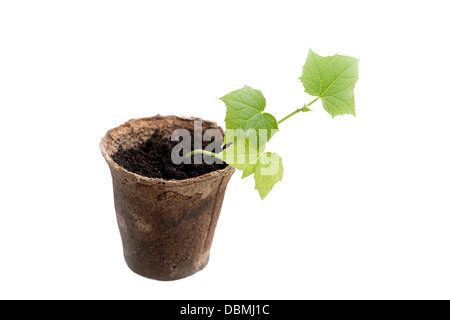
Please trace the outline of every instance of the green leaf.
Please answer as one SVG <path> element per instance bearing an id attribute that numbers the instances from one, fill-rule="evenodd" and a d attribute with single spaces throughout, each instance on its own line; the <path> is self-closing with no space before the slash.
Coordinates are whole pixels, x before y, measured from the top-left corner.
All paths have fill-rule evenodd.
<path id="1" fill-rule="evenodd" d="M 260 150 L 251 143 L 249 141 L 242 130 L 237 130 L 236 135 L 237 137 L 232 144 L 225 149 L 222 153 L 222 159 L 228 164 L 244 172 L 242 178 L 249 176 L 255 172 L 255 168 L 261 153 L 264 151 L 264 147 Z"/>
<path id="2" fill-rule="evenodd" d="M 266 106 L 266 101 L 261 91 L 252 88 L 248 86 L 244 86 L 244 87 L 228 94 L 221 98 L 220 99 L 225 103 L 227 108 L 225 121 L 227 130 L 230 129 L 241 129 L 245 131 L 252 130 L 256 130 L 256 134 L 258 137 L 259 145 L 263 146 L 273 135 L 278 128 L 276 117 L 268 113 L 263 113 Z M 228 138 L 226 133 L 225 142 L 227 143 L 234 140 Z M 265 134 L 261 134 L 260 129 L 267 130 Z M 260 141 L 261 137 L 263 141 Z"/>
<path id="3" fill-rule="evenodd" d="M 283 173 L 284 171 L 281 157 L 275 153 L 268 152 L 261 155 L 255 168 L 255 189 L 257 189 L 260 195 L 261 199 L 264 199 L 272 189 L 277 182 L 282 181 Z"/>
<path id="4" fill-rule="evenodd" d="M 257 189 L 262 199 L 264 199 L 278 181 L 281 181 L 283 174 L 283 167 L 281 158 L 275 153 L 265 152 L 267 153 L 261 153 L 264 151 L 255 149 L 246 138 L 236 141 L 221 153 L 221 158 L 229 165 L 243 171 L 242 179 L 254 174 L 255 184 L 255 189 Z"/>
<path id="5" fill-rule="evenodd" d="M 310 50 L 308 54 L 306 62 L 303 68 L 302 76 L 299 78 L 302 82 L 307 93 L 313 96 L 319 97 L 322 101 L 324 109 L 334 118 L 337 115 L 351 114 L 356 116 L 355 109 L 354 93 L 353 90 L 358 79 L 358 64 L 359 60 L 352 57 L 339 55 L 323 57 Z"/>

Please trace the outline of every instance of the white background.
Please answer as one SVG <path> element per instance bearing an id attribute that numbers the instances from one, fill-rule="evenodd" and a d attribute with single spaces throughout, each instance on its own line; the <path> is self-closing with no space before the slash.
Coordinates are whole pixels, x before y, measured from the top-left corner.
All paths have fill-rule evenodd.
<path id="1" fill-rule="evenodd" d="M 450 82 L 449 11 L 447 1 L 110 1 L 0 1 L 0 170 L 0 298 L 151 299 L 389 299 L 450 298 L 450 106 L 448 96 Z M 111 177 L 97 145 L 107 130 L 132 118 L 164 114 L 198 116 L 224 124 L 225 106 L 218 98 L 246 84 L 261 90 L 267 98 L 267 111 L 280 118 L 313 99 L 304 92 L 299 78 L 309 47 L 321 55 L 344 54 L 360 58 L 360 78 L 355 90 L 358 117 L 342 116 L 332 119 L 317 102 L 312 113 L 300 114 L 284 123 L 268 147 L 284 157 L 285 176 L 264 201 L 260 200 L 251 178 L 243 181 L 237 173 L 229 184 L 207 269 L 189 278 L 167 283 L 144 279 L 130 272 L 123 261 L 121 243 L 114 212 Z"/>

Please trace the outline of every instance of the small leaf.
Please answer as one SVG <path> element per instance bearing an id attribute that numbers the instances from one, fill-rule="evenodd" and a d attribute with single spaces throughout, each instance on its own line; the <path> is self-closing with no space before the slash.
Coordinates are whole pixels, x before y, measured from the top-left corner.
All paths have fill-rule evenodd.
<path id="1" fill-rule="evenodd" d="M 319 97 L 322 101 L 324 109 L 334 118 L 337 115 L 349 114 L 356 115 L 355 108 L 354 94 L 353 90 L 358 79 L 358 66 L 359 60 L 348 56 L 336 55 L 327 57 L 323 57 L 310 50 L 308 54 L 306 62 L 303 68 L 303 72 L 300 78 L 304 86 L 306 92 L 311 95 Z"/>
<path id="2" fill-rule="evenodd" d="M 222 159 L 228 164 L 244 172 L 242 178 L 249 176 L 254 173 L 261 152 L 263 152 L 264 148 L 260 150 L 252 145 L 245 136 L 240 136 L 239 133 L 243 131 L 238 130 L 238 135 L 241 138 L 238 138 L 222 152 Z"/>
<path id="3" fill-rule="evenodd" d="M 255 130 L 258 137 L 259 145 L 262 146 L 274 135 L 274 131 L 278 129 L 277 121 L 275 117 L 268 113 L 263 113 L 266 106 L 266 101 L 261 91 L 252 88 L 248 86 L 244 86 L 244 87 L 228 94 L 221 98 L 220 99 L 225 103 L 227 108 L 225 121 L 227 130 L 230 129 L 243 129 L 244 131 Z M 260 136 L 259 130 L 263 129 L 267 130 L 265 135 Z M 225 139 L 226 143 L 230 142 L 226 134 Z M 259 141 L 261 137 L 264 141 Z"/>
<path id="4" fill-rule="evenodd" d="M 255 189 L 257 189 L 260 195 L 261 199 L 264 199 L 272 189 L 276 183 L 282 180 L 284 170 L 281 157 L 275 153 L 268 152 L 261 155 L 255 168 Z"/>
<path id="5" fill-rule="evenodd" d="M 281 157 L 274 153 L 267 152 L 262 154 L 248 144 L 243 140 L 231 146 L 230 146 L 223 151 L 221 156 L 224 161 L 231 166 L 243 171 L 242 179 L 254 174 L 255 184 L 255 189 L 259 192 L 261 199 L 264 199 L 272 189 L 276 183 L 282 180 L 283 173 L 284 171 Z M 242 145 L 239 146 L 239 143 L 245 144 L 245 152 L 241 149 Z"/>

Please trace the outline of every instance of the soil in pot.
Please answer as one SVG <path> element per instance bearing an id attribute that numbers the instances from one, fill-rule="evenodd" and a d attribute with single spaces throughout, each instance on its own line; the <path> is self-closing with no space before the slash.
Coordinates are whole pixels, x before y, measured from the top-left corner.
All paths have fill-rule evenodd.
<path id="1" fill-rule="evenodd" d="M 219 164 L 214 162 L 213 164 L 206 164 L 204 160 L 201 164 L 194 164 L 193 157 L 190 164 L 186 164 L 182 163 L 177 165 L 172 162 L 171 156 L 172 150 L 179 142 L 173 141 L 166 137 L 157 129 L 150 138 L 144 143 L 135 148 L 127 150 L 121 148 L 111 157 L 115 162 L 127 170 L 140 175 L 151 178 L 159 178 L 167 180 L 173 179 L 180 180 L 196 177 L 207 173 L 225 168 L 226 164 Z M 191 150 L 194 150 L 194 144 L 193 133 L 191 133 Z M 204 149 L 211 142 L 203 142 Z M 205 155 L 205 160 L 211 158 Z"/>

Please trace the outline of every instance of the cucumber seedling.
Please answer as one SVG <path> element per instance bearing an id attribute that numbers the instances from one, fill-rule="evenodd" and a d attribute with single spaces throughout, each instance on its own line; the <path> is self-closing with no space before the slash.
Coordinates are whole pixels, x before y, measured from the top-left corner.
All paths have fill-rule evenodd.
<path id="1" fill-rule="evenodd" d="M 243 171 L 242 179 L 254 174 L 255 186 L 260 195 L 261 199 L 264 199 L 276 183 L 282 180 L 284 170 L 281 157 L 275 153 L 265 151 L 266 144 L 278 130 L 280 125 L 298 113 L 311 111 L 310 106 L 320 99 L 324 109 L 333 117 L 346 114 L 355 115 L 354 87 L 358 79 L 358 64 L 359 60 L 348 56 L 338 55 L 323 57 L 310 50 L 303 68 L 302 76 L 299 78 L 303 84 L 305 92 L 316 98 L 310 102 L 305 104 L 278 121 L 272 114 L 265 113 L 266 101 L 261 91 L 245 86 L 220 98 L 226 104 L 226 131 L 223 144 L 229 146 L 219 153 L 214 153 L 203 150 L 195 150 L 187 155 L 203 154 L 214 157 L 226 162 L 231 166 Z"/>

